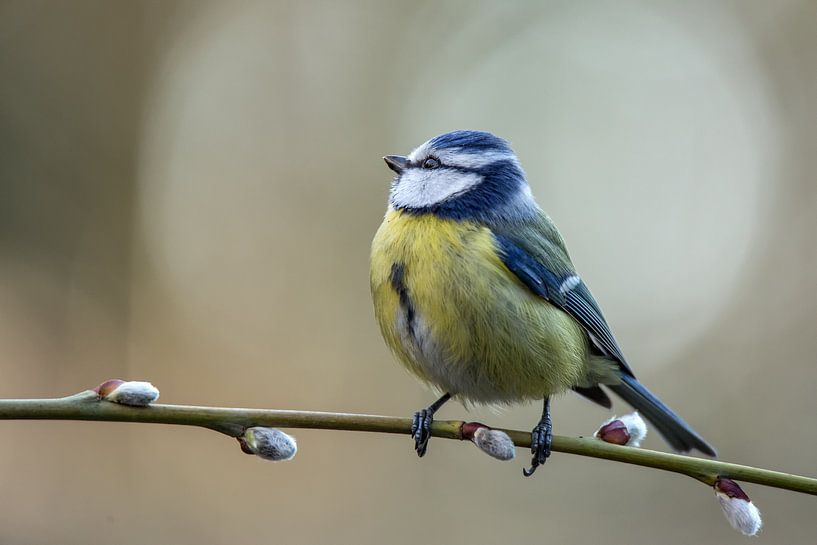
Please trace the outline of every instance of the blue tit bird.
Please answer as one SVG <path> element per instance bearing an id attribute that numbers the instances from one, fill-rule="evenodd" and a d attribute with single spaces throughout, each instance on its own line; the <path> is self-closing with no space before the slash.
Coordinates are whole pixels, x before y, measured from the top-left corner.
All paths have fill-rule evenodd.
<path id="1" fill-rule="evenodd" d="M 694 449 L 715 457 L 715 449 L 636 379 L 590 291 L 575 270 L 559 230 L 535 202 L 520 163 L 507 142 L 485 131 L 455 131 L 430 139 L 406 156 L 383 157 L 394 174 L 386 215 L 372 242 L 370 278 L 375 314 L 384 339 L 399 361 L 420 379 L 445 395 L 414 415 L 412 431 L 418 456 L 425 455 L 434 413 L 453 396 L 464 403 L 505 404 L 535 399 L 544 400 L 542 416 L 532 432 L 532 466 L 523 473 L 528 476 L 549 457 L 552 437 L 550 397 L 570 389 L 609 409 L 612 405 L 603 385 L 641 412 L 674 449 L 684 452 Z"/>

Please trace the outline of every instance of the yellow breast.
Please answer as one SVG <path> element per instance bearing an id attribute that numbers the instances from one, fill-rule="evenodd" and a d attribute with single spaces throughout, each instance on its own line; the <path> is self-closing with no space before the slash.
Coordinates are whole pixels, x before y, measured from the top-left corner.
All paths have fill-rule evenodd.
<path id="1" fill-rule="evenodd" d="M 507 402 L 525 398 L 539 398 L 565 389 L 580 382 L 587 354 L 586 338 L 575 322 L 561 311 L 531 293 L 501 262 L 491 230 L 474 223 L 441 219 L 431 214 L 415 216 L 390 209 L 373 241 L 371 259 L 371 283 L 376 315 L 386 342 L 404 364 L 424 381 L 464 398 L 484 402 Z"/>

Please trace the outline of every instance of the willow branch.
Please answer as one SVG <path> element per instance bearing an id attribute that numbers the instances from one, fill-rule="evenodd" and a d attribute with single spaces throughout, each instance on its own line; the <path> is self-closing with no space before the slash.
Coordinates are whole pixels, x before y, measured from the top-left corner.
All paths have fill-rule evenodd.
<path id="1" fill-rule="evenodd" d="M 144 407 L 131 407 L 101 400 L 97 393 L 89 390 L 72 396 L 49 399 L 12 399 L 0 400 L 0 420 L 72 420 L 169 424 L 204 427 L 234 437 L 239 437 L 245 429 L 254 426 L 342 430 L 402 434 L 410 434 L 411 419 L 386 416 L 305 411 L 234 408 L 157 404 Z M 683 474 L 710 485 L 721 477 L 814 495 L 817 495 L 817 479 L 759 468 L 719 461 L 609 444 L 594 438 L 553 436 L 552 451 L 610 460 Z M 434 437 L 463 440 L 463 421 L 433 421 L 431 432 Z M 516 430 L 504 430 L 518 447 L 530 447 L 530 433 Z"/>

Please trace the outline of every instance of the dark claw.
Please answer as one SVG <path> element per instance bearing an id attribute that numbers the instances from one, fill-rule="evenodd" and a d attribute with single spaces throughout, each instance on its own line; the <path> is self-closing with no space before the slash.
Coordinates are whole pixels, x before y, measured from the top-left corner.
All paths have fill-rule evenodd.
<path id="1" fill-rule="evenodd" d="M 419 411 L 414 414 L 411 430 L 411 435 L 415 440 L 415 449 L 419 457 L 425 456 L 429 439 L 431 435 L 431 428 L 434 413 L 452 397 L 450 393 L 446 393 L 427 408 Z"/>
<path id="2" fill-rule="evenodd" d="M 431 435 L 430 430 L 433 419 L 433 413 L 427 409 L 423 409 L 414 414 L 411 432 L 412 437 L 415 439 L 415 449 L 419 457 L 422 457 L 426 454 L 428 442 Z"/>
<path id="3" fill-rule="evenodd" d="M 524 476 L 531 477 L 538 467 L 546 462 L 551 453 L 552 437 L 552 426 L 549 421 L 544 423 L 540 422 L 533 430 L 531 436 L 531 451 L 533 455 L 530 469 L 523 469 Z"/>

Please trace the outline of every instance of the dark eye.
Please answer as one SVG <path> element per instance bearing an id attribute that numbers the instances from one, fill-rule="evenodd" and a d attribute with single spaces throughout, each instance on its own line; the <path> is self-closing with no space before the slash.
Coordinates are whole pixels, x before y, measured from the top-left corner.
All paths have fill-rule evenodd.
<path id="1" fill-rule="evenodd" d="M 429 157 L 423 162 L 422 167 L 425 169 L 434 169 L 439 167 L 441 162 L 437 159 L 432 157 Z"/>

